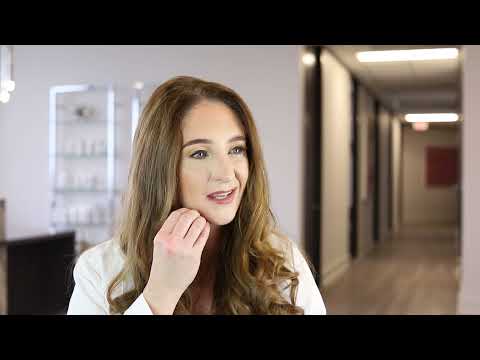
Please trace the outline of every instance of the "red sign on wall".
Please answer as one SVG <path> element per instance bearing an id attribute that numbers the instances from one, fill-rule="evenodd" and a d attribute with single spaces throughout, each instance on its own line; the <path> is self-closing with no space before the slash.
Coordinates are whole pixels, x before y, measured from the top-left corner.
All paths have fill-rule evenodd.
<path id="1" fill-rule="evenodd" d="M 442 187 L 456 185 L 458 182 L 458 149 L 454 147 L 450 147 L 428 146 L 426 149 L 426 187 Z"/>

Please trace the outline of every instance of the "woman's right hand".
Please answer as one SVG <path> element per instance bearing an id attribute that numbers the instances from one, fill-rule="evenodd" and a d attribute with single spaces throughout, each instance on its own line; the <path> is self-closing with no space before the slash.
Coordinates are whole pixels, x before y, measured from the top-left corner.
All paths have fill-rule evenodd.
<path id="1" fill-rule="evenodd" d="M 199 270 L 201 255 L 209 235 L 210 225 L 196 210 L 182 208 L 172 212 L 154 238 L 153 259 L 149 279 L 143 292 L 144 297 L 154 314 L 173 314 L 176 306 L 183 293 L 194 280 Z"/>

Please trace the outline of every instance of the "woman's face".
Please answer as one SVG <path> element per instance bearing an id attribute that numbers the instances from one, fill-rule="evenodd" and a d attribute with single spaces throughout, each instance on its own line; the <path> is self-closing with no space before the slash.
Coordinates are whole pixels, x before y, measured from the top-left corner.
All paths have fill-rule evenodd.
<path id="1" fill-rule="evenodd" d="M 221 226 L 229 223 L 234 219 L 242 197 L 248 177 L 248 163 L 245 134 L 240 122 L 230 108 L 220 102 L 212 101 L 202 101 L 191 109 L 182 121 L 183 144 L 180 168 L 180 196 L 183 207 L 197 210 L 210 224 Z M 220 198 L 214 199 L 209 195 L 216 192 L 225 192 L 235 190 L 232 194 L 225 199 Z"/>

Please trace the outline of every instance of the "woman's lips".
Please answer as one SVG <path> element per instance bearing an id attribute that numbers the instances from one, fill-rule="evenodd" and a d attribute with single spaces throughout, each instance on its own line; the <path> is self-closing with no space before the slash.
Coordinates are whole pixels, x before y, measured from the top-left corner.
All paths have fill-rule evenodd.
<path id="1" fill-rule="evenodd" d="M 221 192 L 216 192 L 209 195 L 207 197 L 209 200 L 214 202 L 218 204 L 228 204 L 232 202 L 236 195 L 237 188 L 234 188 L 228 196 L 222 199 L 217 199 L 211 196 L 214 194 L 223 193 Z"/>
<path id="2" fill-rule="evenodd" d="M 236 189 L 234 188 L 232 189 L 231 189 L 224 191 L 219 191 L 211 193 L 206 196 L 211 197 L 212 197 L 218 194 L 218 195 L 222 195 L 230 192 Z"/>

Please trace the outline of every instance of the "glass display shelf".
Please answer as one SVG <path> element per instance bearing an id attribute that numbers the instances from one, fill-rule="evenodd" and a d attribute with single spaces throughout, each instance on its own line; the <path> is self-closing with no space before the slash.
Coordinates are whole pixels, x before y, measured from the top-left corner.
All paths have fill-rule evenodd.
<path id="1" fill-rule="evenodd" d="M 80 227 L 104 227 L 114 225 L 111 223 L 104 222 L 102 223 L 52 223 L 53 226 L 58 227 L 73 227 L 71 228 Z"/>
<path id="2" fill-rule="evenodd" d="M 78 108 L 74 106 L 70 105 L 66 105 L 61 103 L 56 103 L 55 105 L 56 111 L 74 112 Z M 113 104 L 116 107 L 123 107 L 124 105 L 122 102 L 114 101 Z M 84 91 L 83 89 L 82 91 Z"/>
<path id="3" fill-rule="evenodd" d="M 111 190 L 105 189 L 85 188 L 56 188 L 55 187 L 54 192 L 59 193 L 106 193 L 110 191 Z M 119 193 L 122 191 L 118 189 L 113 189 L 112 192 L 115 193 Z"/>
<path id="4" fill-rule="evenodd" d="M 109 155 L 105 153 L 101 154 L 96 154 L 86 155 L 88 154 L 83 155 L 64 153 L 58 153 L 54 156 L 58 158 L 71 159 L 105 159 L 109 157 Z M 112 155 L 112 158 L 116 159 L 117 157 L 116 155 Z"/>
<path id="5" fill-rule="evenodd" d="M 88 125 L 107 126 L 109 123 L 105 120 L 91 120 L 80 118 L 79 119 L 65 120 L 59 121 L 61 120 L 57 120 L 56 124 L 58 125 L 67 126 L 74 126 L 81 125 L 79 126 Z M 120 122 L 119 121 L 115 121 L 112 123 L 116 124 L 120 124 Z"/>

